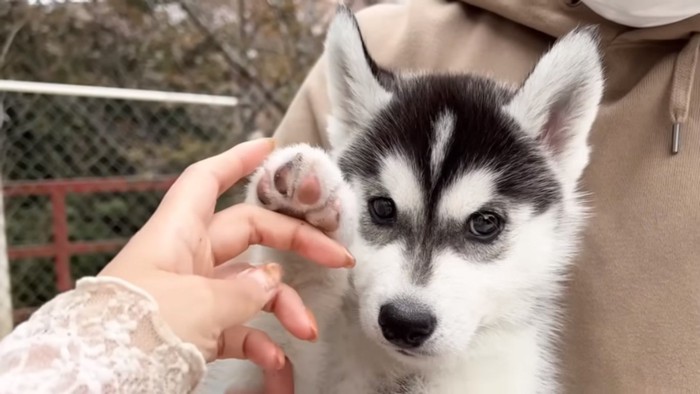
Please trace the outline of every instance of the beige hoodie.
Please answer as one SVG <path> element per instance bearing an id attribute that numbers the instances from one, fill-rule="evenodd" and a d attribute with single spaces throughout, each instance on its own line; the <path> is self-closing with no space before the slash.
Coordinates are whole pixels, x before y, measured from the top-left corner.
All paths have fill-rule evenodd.
<path id="1" fill-rule="evenodd" d="M 365 10 L 357 15 L 370 52 L 381 65 L 390 68 L 472 72 L 519 84 L 554 40 L 579 25 L 600 24 L 607 80 L 605 97 L 591 136 L 593 154 L 584 180 L 594 214 L 589 224 L 567 298 L 567 325 L 562 348 L 563 371 L 568 393 L 667 393 L 700 392 L 700 60 L 700 15 L 667 26 L 639 29 L 625 27 L 606 21 L 581 4 L 571 5 L 573 0 L 410 0 L 407 5 L 379 5 Z M 281 145 L 305 141 L 327 147 L 325 131 L 328 109 L 323 68 L 317 65 L 310 73 L 275 134 Z M 680 153 L 672 155 L 672 130 L 675 123 L 680 136 Z"/>

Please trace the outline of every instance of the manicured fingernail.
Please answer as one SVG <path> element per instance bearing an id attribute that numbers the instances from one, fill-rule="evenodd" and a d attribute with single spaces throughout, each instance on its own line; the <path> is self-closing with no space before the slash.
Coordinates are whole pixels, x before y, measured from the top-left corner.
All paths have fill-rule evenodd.
<path id="1" fill-rule="evenodd" d="M 257 267 L 249 268 L 241 272 L 238 276 L 247 277 L 256 281 L 264 288 L 266 292 L 270 292 L 278 286 L 281 280 L 281 268 L 278 264 L 270 263 L 272 264 L 267 264 L 261 267 Z"/>
<path id="2" fill-rule="evenodd" d="M 315 342 L 318 338 L 318 329 L 317 322 L 314 315 L 311 310 L 307 308 L 306 311 L 310 324 L 311 334 L 309 339 L 311 342 Z"/>
<path id="3" fill-rule="evenodd" d="M 262 268 L 274 281 L 276 286 L 281 280 L 282 278 L 282 269 L 280 265 L 275 263 L 269 263 L 262 266 Z"/>
<path id="4" fill-rule="evenodd" d="M 356 261 L 355 259 L 350 252 L 346 249 L 345 252 L 346 255 L 346 259 L 344 267 L 348 268 L 352 268 L 356 265 Z"/>

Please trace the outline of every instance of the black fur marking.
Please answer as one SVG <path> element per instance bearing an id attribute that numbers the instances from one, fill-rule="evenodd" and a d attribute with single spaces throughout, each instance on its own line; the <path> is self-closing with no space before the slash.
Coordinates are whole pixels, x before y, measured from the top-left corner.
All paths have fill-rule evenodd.
<path id="1" fill-rule="evenodd" d="M 496 185 L 499 198 L 512 203 L 528 204 L 535 207 L 537 213 L 542 213 L 561 198 L 559 185 L 546 162 L 542 146 L 526 135 L 502 109 L 514 93 L 489 80 L 470 76 L 432 75 L 398 81 L 393 90 L 394 98 L 364 130 L 357 130 L 358 135 L 338 162 L 347 179 L 359 179 L 366 186 L 367 198 L 383 195 L 389 197 L 382 189 L 378 179 L 382 162 L 388 155 L 399 154 L 416 167 L 426 209 L 421 219 L 400 211 L 396 224 L 391 228 L 379 228 L 363 216 L 360 229 L 368 242 L 380 245 L 402 238 L 407 246 L 406 255 L 413 265 L 415 283 L 425 283 L 430 277 L 432 269 L 432 254 L 436 248 L 449 245 L 459 251 L 464 251 L 474 258 L 474 252 L 487 260 L 500 254 L 499 246 L 508 234 L 503 234 L 491 245 L 478 245 L 469 241 L 462 223 L 439 223 L 435 216 L 439 198 L 461 174 L 483 168 L 500 173 Z M 454 115 L 454 130 L 446 146 L 444 161 L 436 179 L 432 179 L 430 168 L 431 148 L 434 144 L 434 125 L 436 118 L 447 111 Z"/>

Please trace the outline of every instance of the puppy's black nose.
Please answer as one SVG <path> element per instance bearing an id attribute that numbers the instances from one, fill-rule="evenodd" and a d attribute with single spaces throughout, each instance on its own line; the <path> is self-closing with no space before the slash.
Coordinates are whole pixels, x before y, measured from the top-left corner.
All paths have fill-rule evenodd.
<path id="1" fill-rule="evenodd" d="M 421 346 L 431 335 L 435 329 L 437 321 L 432 312 L 425 307 L 412 302 L 402 301 L 395 301 L 381 306 L 378 321 L 384 337 L 393 344 L 402 348 L 415 348 Z"/>

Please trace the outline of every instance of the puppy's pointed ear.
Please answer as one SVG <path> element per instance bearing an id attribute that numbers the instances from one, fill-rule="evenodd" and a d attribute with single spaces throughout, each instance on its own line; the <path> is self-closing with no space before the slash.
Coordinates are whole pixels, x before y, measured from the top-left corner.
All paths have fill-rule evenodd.
<path id="1" fill-rule="evenodd" d="M 388 89 L 394 76 L 387 71 L 380 68 L 369 54 L 361 35 L 357 21 L 351 10 L 342 4 L 337 10 L 336 14 L 329 28 L 325 42 L 328 89 L 331 108 L 331 117 L 329 130 L 331 143 L 336 150 L 343 147 L 347 142 L 352 132 L 364 129 L 378 112 L 391 100 L 392 95 Z"/>
<path id="2" fill-rule="evenodd" d="M 590 28 L 576 30 L 563 37 L 544 55 L 506 108 L 528 135 L 539 141 L 554 160 L 562 180 L 568 189 L 575 188 L 582 173 L 587 165 L 590 151 L 587 140 L 591 128 L 597 114 L 603 91 L 603 72 L 598 47 L 597 30 Z"/>

